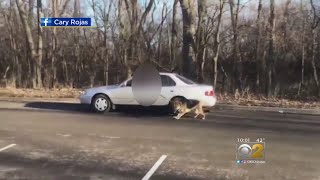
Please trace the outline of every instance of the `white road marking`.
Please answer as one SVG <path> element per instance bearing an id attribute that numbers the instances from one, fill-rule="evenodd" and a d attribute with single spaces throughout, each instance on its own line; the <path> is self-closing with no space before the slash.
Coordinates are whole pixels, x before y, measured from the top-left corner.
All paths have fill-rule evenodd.
<path id="1" fill-rule="evenodd" d="M 168 156 L 166 155 L 162 155 L 158 160 L 148 172 L 142 179 L 143 180 L 149 180 L 149 179 L 154 173 L 166 158 Z"/>
<path id="2" fill-rule="evenodd" d="M 61 134 L 59 133 L 55 135 L 66 137 L 72 136 L 69 134 Z"/>
<path id="3" fill-rule="evenodd" d="M 111 136 L 101 136 L 104 138 L 115 139 L 119 139 L 121 137 Z"/>
<path id="4" fill-rule="evenodd" d="M 11 144 L 5 147 L 0 149 L 0 153 L 1 152 L 12 147 L 16 145 L 17 144 Z"/>

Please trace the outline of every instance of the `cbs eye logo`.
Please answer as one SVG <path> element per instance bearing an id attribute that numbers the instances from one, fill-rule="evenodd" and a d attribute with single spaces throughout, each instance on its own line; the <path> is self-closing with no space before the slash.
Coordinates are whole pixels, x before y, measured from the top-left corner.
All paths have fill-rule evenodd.
<path id="1" fill-rule="evenodd" d="M 244 158 L 252 158 L 256 159 L 260 158 L 264 158 L 264 145 L 262 144 L 253 144 L 252 147 L 248 144 L 241 144 L 238 148 L 238 153 L 239 157 Z"/>

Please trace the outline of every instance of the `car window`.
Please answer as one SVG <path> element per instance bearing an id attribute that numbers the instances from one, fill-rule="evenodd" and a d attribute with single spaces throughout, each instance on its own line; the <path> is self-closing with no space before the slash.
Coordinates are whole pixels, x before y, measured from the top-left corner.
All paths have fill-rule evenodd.
<path id="1" fill-rule="evenodd" d="M 182 81 L 187 84 L 198 84 L 193 81 L 185 77 L 181 76 L 177 74 L 176 73 L 176 77 Z"/>
<path id="2" fill-rule="evenodd" d="M 173 78 L 170 77 L 165 75 L 161 75 L 161 79 L 162 85 L 163 87 L 174 86 L 176 85 L 175 81 L 171 79 Z"/>

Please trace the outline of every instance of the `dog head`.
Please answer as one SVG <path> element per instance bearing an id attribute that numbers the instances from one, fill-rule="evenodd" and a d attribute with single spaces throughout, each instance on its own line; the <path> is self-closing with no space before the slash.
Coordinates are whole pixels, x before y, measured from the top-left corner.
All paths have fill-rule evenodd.
<path id="1" fill-rule="evenodd" d="M 180 113 L 183 107 L 183 103 L 178 101 L 179 102 L 174 102 L 174 107 L 175 113 Z"/>

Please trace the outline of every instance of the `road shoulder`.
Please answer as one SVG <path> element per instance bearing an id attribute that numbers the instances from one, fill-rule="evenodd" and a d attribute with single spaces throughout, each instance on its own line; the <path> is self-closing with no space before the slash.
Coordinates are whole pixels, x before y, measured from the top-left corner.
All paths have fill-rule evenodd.
<path id="1" fill-rule="evenodd" d="M 37 108 L 35 107 L 28 107 L 28 104 L 33 103 L 45 103 L 43 102 L 59 105 L 59 102 L 61 106 L 63 103 L 72 104 L 80 104 L 80 100 L 73 98 L 46 98 L 14 97 L 0 97 L 0 109 L 22 109 L 26 110 L 30 109 L 31 110 Z M 218 103 L 215 107 L 209 109 L 210 111 L 219 110 L 239 110 L 254 111 L 269 112 L 273 112 L 283 114 L 291 114 L 312 115 L 320 115 L 320 109 L 315 108 L 313 109 L 292 108 L 272 107 L 250 106 L 233 105 L 227 104 L 222 104 Z"/>

